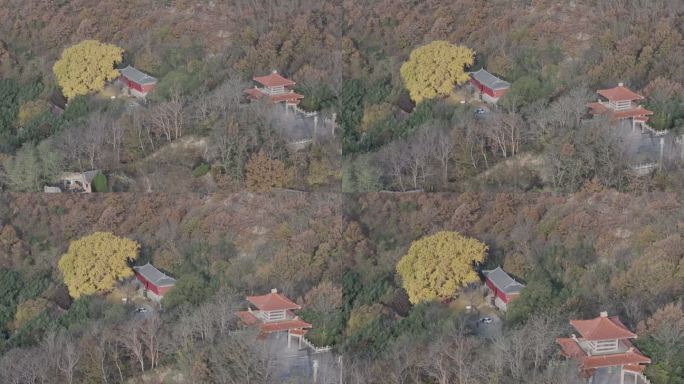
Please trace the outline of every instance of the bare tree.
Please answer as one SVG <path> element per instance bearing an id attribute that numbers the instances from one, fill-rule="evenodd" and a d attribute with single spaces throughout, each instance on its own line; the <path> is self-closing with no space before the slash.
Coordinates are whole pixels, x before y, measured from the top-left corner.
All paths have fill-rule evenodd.
<path id="1" fill-rule="evenodd" d="M 124 348 L 140 366 L 141 372 L 145 372 L 145 357 L 146 351 L 141 338 L 141 323 L 133 321 L 124 326 L 125 330 L 126 331 L 122 332 L 121 343 Z"/>
<path id="2" fill-rule="evenodd" d="M 207 365 L 211 381 L 220 384 L 258 384 L 270 382 L 274 374 L 274 360 L 269 357 L 264 344 L 255 342 L 255 333 L 235 332 L 227 337 L 223 337 L 210 347 L 210 351 L 207 355 Z"/>
<path id="3" fill-rule="evenodd" d="M 60 343 L 59 357 L 57 361 L 57 368 L 64 376 L 66 383 L 72 384 L 76 370 L 76 367 L 81 358 L 81 350 L 68 336 L 62 335 Z"/>
<path id="4" fill-rule="evenodd" d="M 53 331 L 48 331 L 45 335 L 39 346 L 45 351 L 46 359 L 47 366 L 51 369 L 56 369 L 59 354 L 58 352 L 60 348 L 60 337 L 57 333 Z"/>
<path id="5" fill-rule="evenodd" d="M 455 383 L 462 384 L 473 384 L 478 382 L 479 368 L 476 363 L 476 351 L 479 344 L 473 337 L 467 336 L 467 332 L 464 324 L 456 324 L 454 328 L 447 331 L 448 336 L 442 337 L 429 345 L 426 353 L 423 357 L 424 359 L 423 366 L 427 374 L 441 384 Z"/>
<path id="6" fill-rule="evenodd" d="M 233 330 L 236 324 L 236 319 L 235 310 L 237 307 L 236 299 L 232 296 L 224 292 L 220 292 L 215 298 L 212 303 L 212 307 L 215 311 L 214 320 L 217 333 L 222 336 L 227 335 L 229 331 Z"/>
<path id="7" fill-rule="evenodd" d="M 566 95 L 559 99 L 568 111 L 568 113 L 572 120 L 575 126 L 579 126 L 581 120 L 587 113 L 587 105 L 590 99 L 590 94 L 585 87 L 579 87 L 573 89 Z"/>
<path id="8" fill-rule="evenodd" d="M 49 372 L 49 368 L 45 363 L 46 356 L 45 351 L 39 347 L 37 348 L 19 348 L 11 349 L 0 358 L 0 382 L 11 384 L 40 384 L 48 382 Z"/>
<path id="9" fill-rule="evenodd" d="M 243 91 L 247 85 L 237 76 L 231 76 L 220 85 L 213 93 L 209 101 L 209 112 L 217 114 L 221 117 L 227 117 L 238 112 L 239 107 L 243 96 Z"/>
<path id="10" fill-rule="evenodd" d="M 161 326 L 161 320 L 157 314 L 153 314 L 153 315 L 143 320 L 139 327 L 140 331 L 140 339 L 146 350 L 146 352 L 150 362 L 150 368 L 153 369 L 157 366 L 159 355 L 159 341 Z"/>
<path id="11" fill-rule="evenodd" d="M 402 141 L 396 141 L 385 146 L 378 154 L 388 173 L 392 179 L 393 184 L 397 186 L 400 191 L 405 191 L 406 187 L 404 179 L 404 173 L 409 169 L 409 163 L 405 154 L 406 144 Z"/>
<path id="12" fill-rule="evenodd" d="M 416 342 L 410 338 L 402 338 L 393 344 L 388 353 L 387 362 L 382 372 L 387 375 L 393 383 L 404 384 L 418 382 L 422 372 L 419 365 L 421 358 L 420 354 L 417 354 L 415 350 L 416 346 Z"/>
<path id="13" fill-rule="evenodd" d="M 120 118 L 119 120 L 111 124 L 109 134 L 107 138 L 108 143 L 112 146 L 112 150 L 116 157 L 117 164 L 121 162 L 121 158 L 120 154 L 125 132 L 125 126 L 123 121 Z"/>
<path id="14" fill-rule="evenodd" d="M 179 94 L 174 94 L 170 101 L 159 103 L 152 108 L 148 117 L 152 130 L 163 137 L 168 141 L 181 138 L 184 126 L 184 117 L 183 106 Z"/>
<path id="15" fill-rule="evenodd" d="M 524 123 L 521 117 L 515 113 L 510 113 L 506 114 L 493 114 L 489 119 L 488 129 L 485 131 L 488 137 L 494 145 L 500 152 L 502 157 L 514 156 L 518 153 L 521 140 L 521 133 Z"/>
<path id="16" fill-rule="evenodd" d="M 144 155 L 146 153 L 145 148 L 145 136 L 150 144 L 152 151 L 156 150 L 155 149 L 154 142 L 152 139 L 150 127 L 145 114 L 141 111 L 135 109 L 132 114 L 132 120 L 133 128 L 137 135 L 141 151 Z"/>
<path id="17" fill-rule="evenodd" d="M 214 159 L 218 159 L 225 170 L 233 179 L 240 181 L 242 178 L 242 173 L 248 158 L 249 142 L 249 138 L 245 133 L 240 131 L 237 121 L 231 119 L 226 122 L 222 121 L 217 122 L 212 133 L 212 140 L 210 146 L 210 154 Z"/>
<path id="18" fill-rule="evenodd" d="M 475 169 L 479 169 L 484 161 L 484 169 L 489 167 L 487 152 L 487 139 L 484 133 L 488 129 L 484 125 L 478 122 L 472 122 L 463 127 L 456 127 L 453 131 L 453 135 L 459 139 L 455 141 L 457 153 L 461 153 L 463 158 L 469 160 L 468 163 Z"/>
<path id="19" fill-rule="evenodd" d="M 452 159 L 456 145 L 454 139 L 450 133 L 445 131 L 441 131 L 436 134 L 434 149 L 434 157 L 440 162 L 442 174 L 442 182 L 445 187 L 448 183 L 448 179 L 449 165 Z"/>
<path id="20" fill-rule="evenodd" d="M 559 324 L 549 317 L 533 317 L 525 325 L 519 328 L 509 330 L 503 337 L 496 339 L 492 346 L 494 366 L 498 367 L 501 375 L 508 376 L 515 382 L 534 381 L 538 377 L 543 374 L 556 348 L 554 342 L 556 335 L 561 334 Z"/>
<path id="21" fill-rule="evenodd" d="M 111 332 L 116 332 L 116 330 L 107 329 L 105 331 L 107 336 L 103 338 L 107 341 L 110 352 L 112 359 L 117 370 L 120 382 L 124 382 L 123 372 L 121 367 L 120 352 L 120 348 L 121 344 L 118 339 L 118 334 L 114 334 Z"/>
<path id="22" fill-rule="evenodd" d="M 90 169 L 94 169 L 96 168 L 95 164 L 96 160 L 99 160 L 102 154 L 102 148 L 105 143 L 108 131 L 110 130 L 111 122 L 107 116 L 102 113 L 95 113 L 89 117 L 85 126 L 80 127 L 81 146 L 84 154 L 88 160 L 90 165 Z"/>
<path id="23" fill-rule="evenodd" d="M 109 367 L 108 363 L 109 351 L 109 336 L 100 322 L 94 324 L 80 340 L 80 344 L 83 349 L 89 352 L 84 356 L 85 360 L 84 365 L 87 367 L 94 367 L 83 371 L 83 381 L 89 381 L 96 380 L 105 383 L 109 383 Z M 94 368 L 99 366 L 99 370 Z"/>

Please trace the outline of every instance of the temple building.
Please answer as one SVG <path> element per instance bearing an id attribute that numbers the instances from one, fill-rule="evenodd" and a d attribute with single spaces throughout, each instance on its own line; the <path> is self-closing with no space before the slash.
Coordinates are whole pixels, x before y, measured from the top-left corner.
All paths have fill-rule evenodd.
<path id="1" fill-rule="evenodd" d="M 499 266 L 495 269 L 482 271 L 485 278 L 485 284 L 489 292 L 488 298 L 494 306 L 496 306 L 499 310 L 506 311 L 509 302 L 519 296 L 525 285 L 516 281 L 503 270 Z"/>
<path id="2" fill-rule="evenodd" d="M 128 67 L 119 70 L 120 76 L 118 80 L 130 94 L 138 98 L 145 98 L 148 94 L 154 90 L 158 81 L 157 79 L 131 66 L 126 66 Z"/>
<path id="3" fill-rule="evenodd" d="M 288 340 L 288 348 L 292 337 L 297 338 L 301 349 L 302 340 L 307 331 L 312 325 L 300 319 L 293 311 L 301 309 L 301 306 L 293 302 L 288 298 L 282 294 L 278 293 L 277 289 L 272 289 L 269 294 L 257 296 L 248 296 L 246 298 L 250 305 L 246 311 L 241 311 L 237 313 L 238 317 L 248 326 L 254 326 L 259 328 L 262 337 L 266 337 L 270 334 L 282 332 L 287 332 Z"/>
<path id="4" fill-rule="evenodd" d="M 166 293 L 175 286 L 177 280 L 165 274 L 149 263 L 142 266 L 133 266 L 136 278 L 140 284 L 145 296 L 156 302 L 160 302 Z"/>
<path id="5" fill-rule="evenodd" d="M 625 87 L 623 83 L 619 83 L 617 87 L 606 89 L 601 89 L 596 92 L 600 96 L 598 101 L 588 104 L 592 114 L 597 115 L 608 115 L 610 120 L 617 121 L 626 120 L 631 122 L 632 128 L 647 128 L 648 116 L 654 113 L 642 107 L 638 102 L 645 98 Z"/>
<path id="6" fill-rule="evenodd" d="M 291 88 L 297 83 L 280 75 L 275 69 L 271 74 L 264 76 L 257 76 L 252 79 L 262 87 L 256 85 L 252 88 L 243 90 L 249 100 L 259 100 L 265 98 L 272 103 L 284 103 L 286 107 L 298 105 L 301 100 L 304 96 L 295 92 Z"/>
<path id="7" fill-rule="evenodd" d="M 636 384 L 649 383 L 643 375 L 645 364 L 649 364 L 651 360 L 634 347 L 630 340 L 637 338 L 637 335 L 630 331 L 620 320 L 617 316 L 608 316 L 607 312 L 601 312 L 599 317 L 587 320 L 571 320 L 570 323 L 580 336 L 572 334 L 570 338 L 558 338 L 557 341 L 561 348 L 562 355 L 568 358 L 576 360 L 580 368 L 582 377 L 592 384 L 604 383 L 625 384 Z"/>
<path id="8" fill-rule="evenodd" d="M 470 73 L 470 84 L 479 92 L 482 99 L 483 100 L 490 103 L 496 103 L 510 88 L 511 84 L 490 73 L 484 69 L 481 69 Z"/>

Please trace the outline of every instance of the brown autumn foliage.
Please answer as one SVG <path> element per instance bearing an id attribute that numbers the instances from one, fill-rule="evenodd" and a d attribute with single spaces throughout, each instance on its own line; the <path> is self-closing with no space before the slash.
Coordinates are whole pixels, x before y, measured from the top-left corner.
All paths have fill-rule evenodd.
<path id="1" fill-rule="evenodd" d="M 0 267 L 28 271 L 52 268 L 70 240 L 97 230 L 109 230 L 143 243 L 142 255 L 172 273 L 181 274 L 188 261 L 211 278 L 242 292 L 270 289 L 277 284 L 296 298 L 322 289 L 327 280 L 337 284 L 345 271 L 359 271 L 366 286 L 391 273 L 397 260 L 413 240 L 438 230 L 455 230 L 487 242 L 491 249 L 489 265 L 501 264 L 529 283 L 542 271 L 571 294 L 556 306 L 566 314 L 594 315 L 599 308 L 623 314 L 630 327 L 641 321 L 646 334 L 682 313 L 673 303 L 682 292 L 681 231 L 684 221 L 678 192 L 654 192 L 650 184 L 632 194 L 611 191 L 598 183 L 588 183 L 580 193 L 561 195 L 545 192 L 476 191 L 459 194 L 365 195 L 357 197 L 277 191 L 272 197 L 242 193 L 209 196 L 161 194 L 138 195 L 54 196 L 6 194 L 0 197 Z M 144 0 L 132 2 L 9 0 L 0 7 L 0 35 L 12 45 L 0 44 L 0 74 L 20 72 L 25 77 L 40 69 L 49 76 L 49 66 L 64 46 L 89 37 L 125 46 L 131 63 L 160 77 L 173 70 L 202 70 L 211 74 L 202 86 L 212 88 L 235 70 L 245 78 L 277 68 L 302 85 L 325 83 L 337 95 L 345 78 L 364 78 L 370 83 L 387 82 L 400 89 L 397 66 L 414 46 L 439 38 L 474 46 L 493 72 L 512 77 L 521 77 L 519 55 L 536 59 L 521 71 L 535 75 L 554 73 L 553 97 L 581 82 L 603 87 L 623 80 L 653 99 L 666 99 L 679 92 L 684 81 L 681 1 L 666 0 L 650 2 L 647 13 L 640 2 L 524 2 L 468 0 L 412 2 L 394 0 L 329 2 L 311 1 L 168 1 Z M 170 191 L 163 186 L 196 165 L 198 154 L 172 151 L 166 160 L 145 164 L 159 176 L 150 189 Z M 407 349 L 409 355 L 430 356 L 409 369 L 417 381 L 430 377 L 437 380 L 439 348 L 473 351 L 472 340 L 460 337 L 435 348 Z M 355 327 L 397 315 L 375 301 L 355 308 Z M 371 368 L 381 377 L 405 374 L 398 362 L 402 355 Z M 191 368 L 206 374 L 220 362 L 211 361 L 206 351 L 196 350 Z M 40 371 L 40 356 L 16 349 L 23 372 Z M 216 188 L 201 178 L 177 184 L 180 191 L 212 191 Z M 83 369 L 82 376 L 98 382 L 97 369 Z M 97 337 L 85 337 L 89 350 L 97 350 Z M 124 158 L 134 158 L 138 142 L 124 151 Z M 215 351 L 241 351 L 240 347 L 221 345 Z M 203 321 L 198 314 L 177 327 Z M 212 65 L 199 65 L 209 54 L 217 61 Z M 273 178 L 256 183 L 271 190 Z M 98 368 L 93 356 L 84 364 Z M 142 142 L 140 151 L 147 156 L 148 144 Z M 567 143 L 565 154 L 579 150 Z M 439 378 L 447 382 L 455 376 L 443 375 Z M 638 310 L 626 308 L 636 301 Z M 236 143 L 243 153 L 246 143 Z"/>
<path id="2" fill-rule="evenodd" d="M 466 235 L 486 242 L 490 249 L 486 265 L 502 265 L 525 282 L 533 282 L 542 271 L 574 294 L 557 298 L 560 319 L 579 313 L 591 317 L 598 308 L 621 314 L 625 322 L 633 327 L 681 296 L 681 240 L 677 224 L 684 221 L 673 193 L 648 193 L 638 196 L 607 190 L 599 192 L 583 192 L 564 197 L 538 192 L 507 194 L 484 192 L 463 194 L 371 194 L 352 196 L 275 191 L 269 196 L 244 192 L 207 197 L 195 196 L 120 194 L 82 196 L 70 195 L 3 194 L 1 204 L 2 221 L 14 227 L 14 242 L 24 243 L 31 258 L 11 259 L 7 267 L 19 270 L 40 270 L 54 265 L 70 240 L 106 226 L 117 235 L 133 238 L 142 245 L 140 256 L 185 279 L 181 266 L 191 261 L 196 269 L 204 271 L 211 279 L 240 292 L 261 292 L 276 287 L 319 311 L 332 311 L 340 305 L 340 284 L 346 271 L 357 271 L 366 285 L 392 274 L 393 268 L 413 240 L 440 230 L 462 230 Z M 400 318 L 393 308 L 405 307 L 397 297 L 396 288 L 390 287 L 379 302 L 362 302 L 352 308 L 352 324 L 344 326 L 349 337 L 378 322 L 388 325 Z M 643 227 L 650 227 L 649 235 L 640 233 Z M 467 217 L 467 225 L 454 217 Z M 604 282 L 596 276 L 609 276 Z M 400 313 L 412 313 L 406 307 Z M 636 300 L 638 311 L 631 307 Z"/>
<path id="3" fill-rule="evenodd" d="M 245 181 L 245 185 L 248 190 L 256 192 L 269 192 L 274 188 L 284 187 L 289 179 L 289 176 L 284 164 L 279 159 L 269 159 L 265 152 L 261 151 L 252 156 L 247 164 L 245 169 L 246 173 Z"/>

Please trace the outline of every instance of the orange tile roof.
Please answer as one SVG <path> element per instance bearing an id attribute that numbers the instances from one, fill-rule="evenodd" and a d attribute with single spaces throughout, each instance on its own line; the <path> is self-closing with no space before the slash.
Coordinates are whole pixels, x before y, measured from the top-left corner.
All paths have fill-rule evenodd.
<path id="1" fill-rule="evenodd" d="M 253 325 L 261 321 L 252 313 L 248 311 L 240 311 L 236 313 L 237 315 L 245 324 L 249 325 Z"/>
<path id="2" fill-rule="evenodd" d="M 253 78 L 253 80 L 267 87 L 289 86 L 293 86 L 297 83 L 284 77 L 280 75 L 275 71 L 269 75 L 263 76 L 258 76 Z"/>
<path id="3" fill-rule="evenodd" d="M 648 119 L 646 116 L 654 114 L 653 112 L 644 108 L 639 106 L 625 110 L 615 111 L 598 102 L 594 102 L 587 104 L 593 114 L 610 114 L 611 119 L 615 119 L 636 118 L 640 121 L 647 121 Z"/>
<path id="4" fill-rule="evenodd" d="M 266 94 L 256 88 L 248 88 L 243 91 L 249 97 L 253 99 L 257 99 L 257 100 L 265 96 L 266 96 Z"/>
<path id="5" fill-rule="evenodd" d="M 650 358 L 647 357 L 642 354 L 635 348 L 630 348 L 629 350 L 623 353 L 602 355 L 588 356 L 581 359 L 581 366 L 586 369 L 616 366 L 621 365 L 630 365 L 647 364 L 651 362 Z"/>
<path id="6" fill-rule="evenodd" d="M 243 91 L 249 99 L 258 100 L 265 97 L 269 99 L 270 102 L 275 103 L 283 102 L 284 101 L 292 103 L 296 103 L 300 100 L 304 98 L 304 95 L 299 94 L 293 91 L 272 95 L 263 92 L 259 89 L 255 88 L 248 88 Z"/>
<path id="7" fill-rule="evenodd" d="M 290 330 L 302 329 L 307 328 L 311 328 L 312 325 L 298 318 L 293 318 L 295 319 L 282 321 L 266 323 L 261 323 L 260 328 L 261 332 L 265 333 L 269 333 Z"/>
<path id="8" fill-rule="evenodd" d="M 277 290 L 273 290 L 269 294 L 257 296 L 247 296 L 247 300 L 260 310 L 265 311 L 283 310 L 287 310 L 300 309 L 301 307 L 286 297 L 278 293 Z"/>
<path id="9" fill-rule="evenodd" d="M 569 338 L 558 338 L 557 342 L 561 347 L 561 354 L 566 357 L 578 360 L 580 365 L 583 370 L 589 370 L 597 368 L 624 365 L 629 365 L 635 370 L 639 369 L 643 370 L 643 366 L 638 365 L 651 363 L 651 359 L 644 355 L 627 340 L 623 341 L 629 349 L 627 351 L 618 353 L 610 354 L 596 355 L 590 356 L 580 347 L 576 340 Z"/>
<path id="10" fill-rule="evenodd" d="M 561 349 L 561 354 L 566 357 L 571 358 L 580 358 L 586 356 L 586 354 L 581 348 L 575 340 L 571 338 L 557 338 L 556 341 L 560 345 Z"/>
<path id="11" fill-rule="evenodd" d="M 602 104 L 598 102 L 593 102 L 588 104 L 588 107 L 592 110 L 591 112 L 595 114 L 604 114 L 610 112 L 611 110 Z"/>
<path id="12" fill-rule="evenodd" d="M 630 331 L 620 320 L 617 316 L 607 317 L 609 316 L 601 316 L 588 320 L 571 320 L 570 324 L 581 334 L 584 339 L 592 341 L 602 340 L 619 339 L 635 338 L 637 335 Z"/>
<path id="13" fill-rule="evenodd" d="M 611 117 L 615 119 L 621 119 L 633 117 L 644 117 L 648 115 L 652 115 L 654 113 L 638 105 L 638 107 L 620 111 L 614 111 Z"/>
<path id="14" fill-rule="evenodd" d="M 290 102 L 302 99 L 304 98 L 304 96 L 295 92 L 291 91 L 291 92 L 273 95 L 270 98 L 271 101 L 275 103 L 285 101 L 290 101 Z"/>
<path id="15" fill-rule="evenodd" d="M 609 100 L 613 101 L 617 101 L 638 100 L 644 99 L 644 97 L 632 91 L 628 88 L 621 84 L 616 87 L 608 89 L 601 89 L 597 91 L 598 94 L 604 97 Z"/>

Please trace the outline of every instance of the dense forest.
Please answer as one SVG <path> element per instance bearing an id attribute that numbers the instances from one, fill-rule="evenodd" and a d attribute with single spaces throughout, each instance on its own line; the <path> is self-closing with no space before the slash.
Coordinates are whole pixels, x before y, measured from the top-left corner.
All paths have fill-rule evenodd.
<path id="1" fill-rule="evenodd" d="M 86 0 L 4 0 L 0 18 L 0 383 L 311 383 L 311 361 L 319 365 L 317 383 L 581 383 L 576 362 L 562 357 L 555 339 L 571 335 L 570 319 L 589 319 L 607 310 L 640 336 L 633 343 L 652 360 L 644 372 L 653 384 L 684 384 L 684 172 L 684 18 L 684 3 L 676 0 L 632 1 L 398 1 L 243 1 L 141 0 L 127 3 Z M 75 295 L 61 259 L 75 255 L 78 242 L 101 232 L 136 249 L 129 265 L 153 264 L 178 282 L 161 300 L 161 309 L 146 315 L 127 298 L 132 294 L 128 267 L 106 290 Z M 467 271 L 475 277 L 440 299 L 415 300 L 398 265 L 422 239 L 447 232 L 475 242 L 484 254 Z M 306 339 L 333 350 L 300 364 L 274 354 L 256 331 L 243 325 L 235 312 L 247 308 L 246 298 L 275 288 L 303 307 L 298 316 L 313 325 Z M 154 91 L 142 101 L 120 95 L 111 81 L 94 91 L 67 97 L 58 64 L 68 48 L 85 41 L 100 41 L 120 50 L 115 67 L 132 66 L 159 80 Z M 433 42 L 454 44 L 463 56 L 459 76 L 484 68 L 509 82 L 511 88 L 495 105 L 485 105 L 466 82 L 449 83 L 447 94 L 416 98 L 407 78 L 406 63 Z M 643 97 L 653 135 L 622 136 L 610 120 L 589 116 L 587 104 L 597 99 L 596 90 L 614 87 L 620 82 Z M 253 78 L 276 71 L 296 83 L 293 91 L 304 96 L 294 114 L 283 113 L 280 106 L 246 99 L 243 90 L 254 87 Z M 499 266 L 527 286 L 505 312 L 484 312 L 483 271 Z M 92 194 L 41 193 L 67 173 L 97 171 Z M 635 172 L 636 166 L 653 161 L 643 149 L 660 140 L 660 156 L 650 173 Z M 496 316 L 496 327 L 482 323 L 482 316 Z"/>
<path id="2" fill-rule="evenodd" d="M 266 356 L 255 346 L 221 333 L 221 327 L 235 327 L 235 315 L 221 313 L 239 308 L 243 292 L 262 292 L 276 285 L 308 307 L 303 316 L 315 325 L 311 339 L 336 346 L 348 361 L 349 382 L 417 381 L 458 382 L 456 377 L 467 377 L 468 382 L 573 382 L 577 371 L 557 354 L 554 338 L 567 331 L 569 318 L 595 315 L 600 309 L 620 314 L 625 322 L 641 333 L 637 345 L 655 360 L 649 371 L 654 382 L 677 382 L 684 350 L 680 338 L 668 339 L 681 332 L 683 314 L 680 297 L 684 291 L 681 205 L 677 194 L 658 192 L 635 196 L 596 187 L 565 197 L 543 192 L 522 192 L 394 195 L 369 194 L 352 198 L 333 194 L 282 192 L 267 196 L 244 193 L 201 197 L 118 194 L 85 198 L 78 196 L 5 195 L 2 204 L 3 329 L 5 333 L 3 371 L 12 376 L 41 367 L 36 376 L 45 375 L 73 356 L 54 355 L 55 366 L 41 365 L 48 353 L 45 337 L 56 337 L 71 348 L 92 350 L 94 354 L 82 355 L 71 371 L 81 381 L 118 381 L 117 362 L 123 378 L 136 377 L 154 367 L 154 357 L 143 354 L 144 372 L 125 340 L 118 340 L 115 333 L 150 326 L 129 318 L 130 307 L 117 301 L 119 288 L 109 294 L 83 296 L 74 301 L 69 298 L 56 265 L 70 240 L 103 229 L 141 243 L 140 262 L 151 261 L 178 278 L 179 284 L 164 299 L 165 310 L 153 328 L 159 367 L 154 374 L 196 375 L 209 382 L 231 382 L 227 372 L 242 377 L 250 371 L 265 381 L 272 373 L 267 366 L 256 369 Z M 454 230 L 482 240 L 490 247 L 484 267 L 503 266 L 529 284 L 523 294 L 507 311 L 504 337 L 491 341 L 478 336 L 469 315 L 459 303 L 427 302 L 412 306 L 396 276 L 395 266 L 412 241 L 439 230 Z M 226 349 L 223 361 L 212 360 L 212 353 Z M 248 354 L 250 366 L 232 353 Z M 521 341 L 530 338 L 538 341 L 521 348 Z"/>

